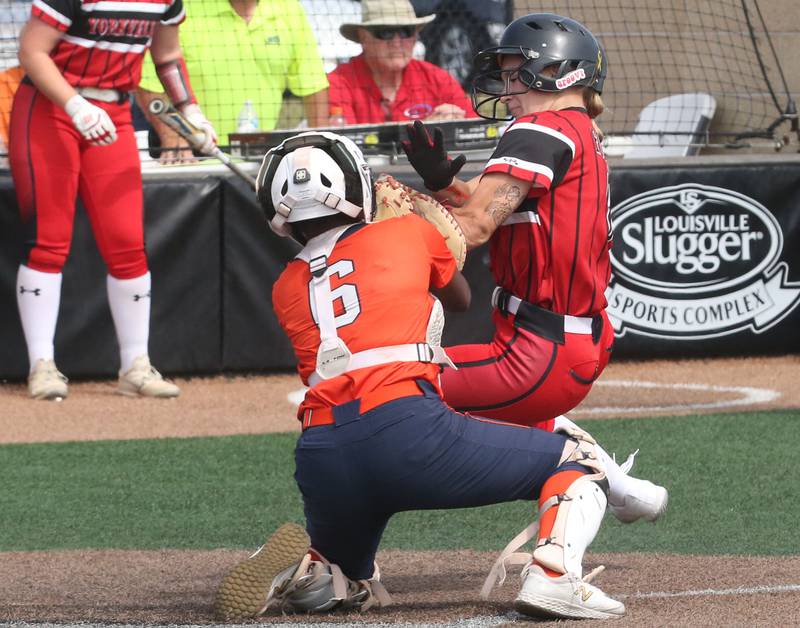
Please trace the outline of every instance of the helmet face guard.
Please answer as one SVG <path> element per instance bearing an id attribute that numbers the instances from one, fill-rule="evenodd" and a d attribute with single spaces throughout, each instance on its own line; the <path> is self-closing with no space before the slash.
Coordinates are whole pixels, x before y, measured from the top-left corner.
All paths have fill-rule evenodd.
<path id="1" fill-rule="evenodd" d="M 514 116 L 498 114 L 498 105 L 504 96 L 526 93 L 530 90 L 554 93 L 576 86 L 584 86 L 601 93 L 606 73 L 605 55 L 597 39 L 581 24 L 574 20 L 553 14 L 532 14 L 517 19 L 506 28 L 498 45 L 481 51 L 475 58 L 476 75 L 472 82 L 472 100 L 475 111 L 484 118 L 510 120 Z M 521 62 L 512 68 L 502 69 L 503 57 L 518 56 Z M 515 78 L 523 87 L 512 90 L 511 83 Z M 487 105 L 491 105 L 491 114 L 483 114 L 478 108 L 485 109 Z M 553 68 L 546 74 L 542 73 L 546 68 Z"/>
<path id="2" fill-rule="evenodd" d="M 289 223 L 342 213 L 356 219 L 363 211 L 366 222 L 372 219 L 372 187 L 370 171 L 359 148 L 349 138 L 329 132 L 308 131 L 284 140 L 280 145 L 269 150 L 262 161 L 256 180 L 256 195 L 272 230 L 284 237 L 292 237 Z"/>

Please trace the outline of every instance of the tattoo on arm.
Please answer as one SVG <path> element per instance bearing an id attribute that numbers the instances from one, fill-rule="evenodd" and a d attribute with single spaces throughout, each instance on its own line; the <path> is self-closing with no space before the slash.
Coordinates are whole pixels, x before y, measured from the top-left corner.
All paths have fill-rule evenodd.
<path id="1" fill-rule="evenodd" d="M 496 227 L 499 227 L 512 212 L 519 206 L 521 197 L 521 190 L 519 186 L 512 184 L 502 184 L 495 190 L 493 198 L 486 209 L 487 214 L 491 217 Z"/>

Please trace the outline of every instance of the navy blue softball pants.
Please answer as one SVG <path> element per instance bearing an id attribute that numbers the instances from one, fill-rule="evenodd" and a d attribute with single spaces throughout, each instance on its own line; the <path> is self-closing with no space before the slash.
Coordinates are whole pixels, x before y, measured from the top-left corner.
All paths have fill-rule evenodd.
<path id="1" fill-rule="evenodd" d="M 532 428 L 484 420 L 455 412 L 446 405 L 427 382 L 419 381 L 425 396 L 405 397 L 391 401 L 361 415 L 349 410 L 356 403 L 334 409 L 336 424 L 309 428 L 300 435 L 295 451 L 296 469 L 295 477 L 303 497 L 307 528 L 313 548 L 341 568 L 350 579 L 365 579 L 373 576 L 373 562 L 384 528 L 394 513 L 411 510 L 465 508 L 518 500 L 536 500 L 544 482 L 556 469 L 566 441 L 564 436 Z"/>

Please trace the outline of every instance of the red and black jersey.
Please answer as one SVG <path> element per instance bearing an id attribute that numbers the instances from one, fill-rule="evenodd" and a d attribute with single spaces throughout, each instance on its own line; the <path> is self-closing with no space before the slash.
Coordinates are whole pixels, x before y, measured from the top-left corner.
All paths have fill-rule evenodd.
<path id="1" fill-rule="evenodd" d="M 136 88 L 140 80 L 143 55 L 150 45 L 157 22 L 173 25 L 181 23 L 185 16 L 182 0 L 33 0 L 32 15 L 65 33 L 51 53 L 54 62 L 69 83 L 75 87 L 92 87 L 130 91 Z"/>
<path id="2" fill-rule="evenodd" d="M 610 274 L 610 251 L 611 240 L 609 210 L 608 169 L 601 142 L 586 111 L 580 107 L 555 111 L 547 111 L 519 118 L 507 128 L 483 173 L 501 172 L 532 183 L 529 194 L 519 207 L 495 232 L 490 241 L 491 269 L 498 285 L 527 301 L 557 313 L 584 316 L 596 314 L 606 307 L 605 293 Z"/>

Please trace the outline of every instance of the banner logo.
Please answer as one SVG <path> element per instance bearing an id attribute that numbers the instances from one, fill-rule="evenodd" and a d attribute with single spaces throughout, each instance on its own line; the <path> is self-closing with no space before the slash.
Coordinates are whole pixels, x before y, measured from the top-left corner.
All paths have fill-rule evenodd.
<path id="1" fill-rule="evenodd" d="M 614 242 L 611 254 L 612 276 L 607 294 L 608 310 L 618 336 L 623 336 L 627 331 L 650 336 L 678 339 L 713 338 L 748 329 L 760 333 L 773 326 L 793 310 L 800 301 L 800 283 L 787 283 L 788 265 L 779 261 L 783 247 L 783 234 L 778 223 L 770 211 L 752 198 L 727 189 L 697 184 L 684 184 L 654 190 L 632 197 L 613 208 Z"/>

